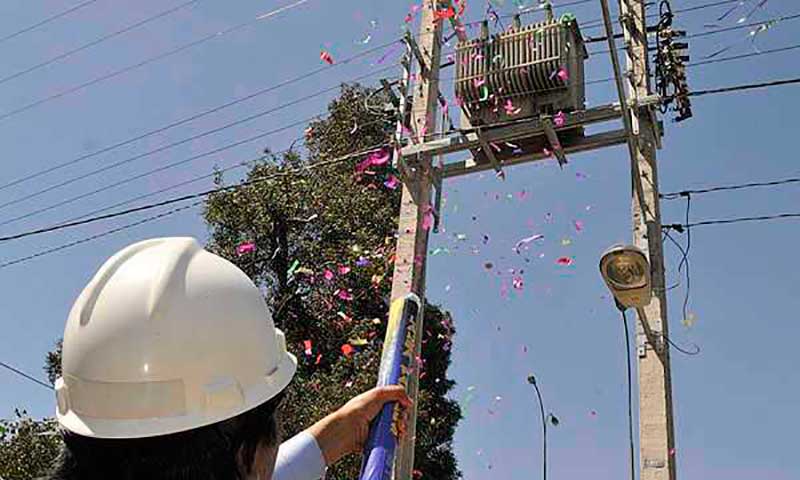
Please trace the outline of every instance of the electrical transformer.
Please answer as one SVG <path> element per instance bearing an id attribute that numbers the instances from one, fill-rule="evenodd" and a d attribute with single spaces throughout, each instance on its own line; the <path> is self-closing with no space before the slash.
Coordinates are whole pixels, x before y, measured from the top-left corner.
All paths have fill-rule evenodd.
<path id="1" fill-rule="evenodd" d="M 585 108 L 584 63 L 588 56 L 578 25 L 574 18 L 563 18 L 522 26 L 517 19 L 513 27 L 499 34 L 488 36 L 488 27 L 485 23 L 481 38 L 458 43 L 456 50 L 456 73 L 455 92 L 467 121 L 473 126 L 490 125 L 539 115 L 580 110 Z"/>

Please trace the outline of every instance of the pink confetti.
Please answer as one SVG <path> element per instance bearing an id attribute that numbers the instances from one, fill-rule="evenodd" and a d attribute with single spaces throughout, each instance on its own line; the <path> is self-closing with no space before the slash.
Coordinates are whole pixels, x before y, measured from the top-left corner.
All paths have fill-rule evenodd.
<path id="1" fill-rule="evenodd" d="M 351 301 L 353 300 L 353 296 L 351 292 L 347 290 L 341 289 L 336 292 L 337 297 L 342 300 L 347 301 Z"/>
<path id="2" fill-rule="evenodd" d="M 509 98 L 504 105 L 505 113 L 510 116 L 516 115 L 520 113 L 521 112 L 521 108 L 515 108 L 512 101 Z"/>
<path id="3" fill-rule="evenodd" d="M 310 340 L 304 340 L 304 349 L 305 355 L 310 356 L 312 355 L 312 341 Z"/>
<path id="4" fill-rule="evenodd" d="M 245 254 L 254 252 L 256 248 L 255 244 L 252 242 L 244 242 L 238 246 L 236 250 L 238 255 L 243 255 Z"/>
<path id="5" fill-rule="evenodd" d="M 569 74 L 566 68 L 565 67 L 561 67 L 556 74 L 559 78 L 560 79 L 565 82 L 569 79 Z"/>
<path id="6" fill-rule="evenodd" d="M 351 271 L 351 269 L 349 266 L 341 265 L 338 267 L 338 271 L 340 275 L 345 275 Z"/>
<path id="7" fill-rule="evenodd" d="M 544 153 L 545 157 L 549 157 L 548 158 L 552 156 L 552 151 L 545 147 L 543 149 L 543 155 Z"/>
<path id="8" fill-rule="evenodd" d="M 524 287 L 524 281 L 522 277 L 520 276 L 515 276 L 512 281 L 513 288 L 516 290 L 522 290 Z"/>
<path id="9" fill-rule="evenodd" d="M 433 211 L 432 207 L 428 206 L 425 208 L 425 212 L 423 216 L 422 227 L 425 230 L 430 230 L 434 223 L 434 218 Z"/>
<path id="10" fill-rule="evenodd" d="M 384 186 L 392 190 L 396 190 L 399 185 L 399 179 L 394 175 L 390 174 L 386 180 L 384 182 Z"/>
<path id="11" fill-rule="evenodd" d="M 482 86 L 486 83 L 486 80 L 484 79 L 479 79 L 475 78 L 473 82 L 475 87 L 478 88 Z"/>
<path id="12" fill-rule="evenodd" d="M 320 59 L 326 63 L 330 65 L 334 65 L 334 61 L 333 58 L 330 53 L 324 50 L 322 50 L 320 54 Z"/>
<path id="13" fill-rule="evenodd" d="M 325 279 L 329 281 L 334 279 L 334 273 L 330 269 L 326 269 L 323 274 Z"/>
<path id="14" fill-rule="evenodd" d="M 556 260 L 556 264 L 563 266 L 568 266 L 572 265 L 573 261 L 574 260 L 570 257 L 561 257 Z"/>
<path id="15" fill-rule="evenodd" d="M 370 161 L 370 165 L 377 166 L 385 165 L 389 160 L 390 155 L 389 150 L 385 148 L 372 153 L 366 158 Z"/>
<path id="16" fill-rule="evenodd" d="M 566 122 L 566 117 L 563 111 L 559 111 L 553 118 L 555 126 L 558 127 L 563 127 Z"/>
<path id="17" fill-rule="evenodd" d="M 583 230 L 584 226 L 583 222 L 580 220 L 575 220 L 574 222 L 574 226 L 577 232 L 581 232 Z"/>

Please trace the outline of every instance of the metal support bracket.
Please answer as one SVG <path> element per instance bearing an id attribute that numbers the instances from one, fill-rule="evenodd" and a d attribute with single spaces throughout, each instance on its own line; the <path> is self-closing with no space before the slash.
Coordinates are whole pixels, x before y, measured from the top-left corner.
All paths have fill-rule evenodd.
<path id="1" fill-rule="evenodd" d="M 502 171 L 502 167 L 500 163 L 497 159 L 491 146 L 485 139 L 480 128 L 477 133 L 480 146 L 486 156 L 489 160 L 492 166 L 496 172 L 501 173 Z"/>
<path id="2" fill-rule="evenodd" d="M 429 73 L 429 68 L 419 48 L 419 46 L 416 42 L 413 36 L 407 33 L 404 40 L 408 43 L 413 54 L 420 66 L 421 74 L 427 78 Z"/>
<path id="3" fill-rule="evenodd" d="M 389 96 L 391 101 L 395 108 L 399 109 L 400 103 L 400 99 L 395 93 L 391 82 L 386 79 L 380 79 L 380 83 Z"/>
<path id="4" fill-rule="evenodd" d="M 441 219 L 442 204 L 443 176 L 443 168 L 439 167 L 433 167 L 432 172 L 432 185 L 434 189 L 434 197 L 433 212 L 434 218 L 433 233 L 439 233 L 439 227 Z"/>
<path id="5" fill-rule="evenodd" d="M 552 151 L 557 160 L 559 165 L 562 169 L 568 162 L 552 120 L 549 116 L 541 116 L 541 124 L 545 134 L 552 147 Z"/>

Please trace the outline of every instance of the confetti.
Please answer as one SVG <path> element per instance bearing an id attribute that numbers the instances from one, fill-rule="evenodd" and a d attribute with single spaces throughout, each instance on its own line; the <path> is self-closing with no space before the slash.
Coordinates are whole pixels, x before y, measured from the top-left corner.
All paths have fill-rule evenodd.
<path id="1" fill-rule="evenodd" d="M 256 248 L 255 244 L 252 242 L 244 242 L 238 246 L 236 250 L 238 255 L 240 255 L 240 256 L 245 254 L 254 252 Z"/>
<path id="2" fill-rule="evenodd" d="M 556 72 L 556 76 L 558 76 L 558 78 L 564 82 L 568 81 L 569 79 L 569 74 L 566 68 L 562 67 Z"/>
<path id="3" fill-rule="evenodd" d="M 544 238 L 544 234 L 535 234 L 524 238 L 518 241 L 513 249 L 515 252 L 519 253 L 520 248 L 534 241 L 539 240 Z"/>
<path id="4" fill-rule="evenodd" d="M 399 184 L 400 183 L 398 178 L 394 175 L 390 174 L 386 180 L 383 182 L 384 186 L 392 190 L 394 190 L 398 188 Z"/>
<path id="5" fill-rule="evenodd" d="M 556 261 L 557 264 L 563 266 L 568 266 L 572 265 L 573 261 L 572 257 L 568 257 L 564 256 L 565 257 L 559 257 Z"/>
<path id="6" fill-rule="evenodd" d="M 360 267 L 364 267 L 369 265 L 370 264 L 370 260 L 362 256 L 361 256 L 355 261 L 356 266 Z"/>
<path id="7" fill-rule="evenodd" d="M 570 246 L 572 243 L 571 239 L 567 238 L 563 238 L 561 241 L 561 245 L 564 246 Z"/>
<path id="8" fill-rule="evenodd" d="M 422 227 L 425 230 L 430 230 L 434 223 L 434 218 L 433 211 L 432 207 L 428 206 L 425 208 L 425 212 L 423 216 Z"/>
<path id="9" fill-rule="evenodd" d="M 522 277 L 520 276 L 515 276 L 512 281 L 513 288 L 516 290 L 522 290 L 524 287 L 524 281 Z"/>
<path id="10" fill-rule="evenodd" d="M 686 316 L 686 318 L 682 319 L 681 322 L 684 327 L 689 328 L 693 327 L 696 322 L 696 316 L 695 314 L 690 312 Z"/>
<path id="11" fill-rule="evenodd" d="M 581 232 L 584 228 L 584 224 L 583 221 L 579 220 L 576 220 L 573 222 L 574 226 L 574 227 L 577 232 Z"/>
<path id="12" fill-rule="evenodd" d="M 361 338 L 354 338 L 348 340 L 349 343 L 354 346 L 364 346 L 368 344 L 368 340 Z"/>
<path id="13" fill-rule="evenodd" d="M 341 265 L 338 268 L 338 273 L 341 275 L 345 275 L 351 271 L 351 269 L 349 266 Z"/>
<path id="14" fill-rule="evenodd" d="M 460 234 L 456 234 L 455 238 L 459 241 L 466 241 L 467 239 L 467 235 L 463 233 L 458 233 Z"/>
<path id="15" fill-rule="evenodd" d="M 431 252 L 431 256 L 435 256 L 441 254 L 450 254 L 450 250 L 446 247 L 438 247 Z"/>
<path id="16" fill-rule="evenodd" d="M 354 348 L 354 347 L 349 344 L 344 344 L 341 346 L 341 350 L 344 355 L 349 358 L 353 353 L 355 349 Z"/>
<path id="17" fill-rule="evenodd" d="M 334 274 L 330 269 L 326 269 L 323 274 L 324 278 L 329 281 L 333 279 L 335 275 Z"/>
<path id="18" fill-rule="evenodd" d="M 521 112 L 521 108 L 516 108 L 513 104 L 511 99 L 508 99 L 504 105 L 505 113 L 510 116 L 516 115 L 520 113 Z"/>
<path id="19" fill-rule="evenodd" d="M 347 290 L 341 289 L 336 292 L 336 296 L 340 299 L 346 301 L 351 301 L 353 300 L 353 296 L 351 292 Z"/>
<path id="20" fill-rule="evenodd" d="M 312 354 L 312 341 L 310 340 L 304 340 L 304 352 L 306 356 L 311 356 Z"/>
<path id="21" fill-rule="evenodd" d="M 566 117 L 563 111 L 559 111 L 553 118 L 554 123 L 556 127 L 561 127 L 565 125 L 566 121 Z"/>
<path id="22" fill-rule="evenodd" d="M 489 99 L 489 90 L 487 86 L 485 85 L 484 84 L 481 88 L 481 94 L 479 100 L 480 101 L 485 101 Z"/>
<path id="23" fill-rule="evenodd" d="M 553 426 L 558 426 L 560 423 L 559 419 L 553 414 L 551 413 L 548 414 L 548 419 Z"/>
<path id="24" fill-rule="evenodd" d="M 334 65 L 334 61 L 332 55 L 328 52 L 324 50 L 322 50 L 320 54 L 320 60 L 330 65 Z"/>
<path id="25" fill-rule="evenodd" d="M 439 21 L 447 19 L 454 18 L 456 14 L 454 8 L 451 6 L 446 9 L 439 9 L 434 12 L 434 21 Z"/>
<path id="26" fill-rule="evenodd" d="M 293 277 L 296 271 L 297 271 L 300 264 L 299 260 L 295 259 L 291 266 L 289 268 L 287 272 L 287 276 L 289 277 Z"/>

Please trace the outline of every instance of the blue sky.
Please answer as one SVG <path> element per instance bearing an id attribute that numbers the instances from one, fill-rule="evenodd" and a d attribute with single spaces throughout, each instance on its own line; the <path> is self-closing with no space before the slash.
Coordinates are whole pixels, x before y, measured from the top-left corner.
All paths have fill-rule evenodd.
<path id="1" fill-rule="evenodd" d="M 444 230 L 431 238 L 431 249 L 447 247 L 450 252 L 429 257 L 428 297 L 454 313 L 457 330 L 451 375 L 460 383 L 453 396 L 463 402 L 471 385 L 474 391 L 456 435 L 456 451 L 466 479 L 528 479 L 540 473 L 540 427 L 534 393 L 524 380 L 531 371 L 538 377 L 547 406 L 562 422 L 549 433 L 551 478 L 619 478 L 628 473 L 624 343 L 620 322 L 597 272 L 598 255 L 609 245 L 630 240 L 628 151 L 622 146 L 575 156 L 562 172 L 551 161 L 508 169 L 505 183 L 486 173 L 447 182 Z M 800 469 L 792 459 L 800 386 L 796 365 L 798 259 L 793 251 L 799 231 L 796 221 L 700 227 L 692 231 L 690 310 L 697 320 L 690 329 L 680 324 L 684 284 L 669 293 L 671 335 L 679 345 L 699 344 L 703 353 L 694 357 L 672 354 L 679 477 L 703 479 L 798 478 Z M 338 59 L 397 38 L 410 1 L 312 0 L 290 12 L 0 121 L 4 157 L 1 184 L 318 68 L 321 47 Z M 800 107 L 796 86 L 695 99 L 693 120 L 666 124 L 665 148 L 659 152 L 662 191 L 783 178 L 799 174 L 790 145 L 799 128 L 791 113 Z M 205 240 L 207 231 L 196 209 L 15 266 L 0 269 L 0 296 L 3 306 L 0 359 L 39 376 L 44 356 L 59 336 L 72 301 L 105 258 L 131 242 L 154 236 L 191 235 Z M 238 2 L 203 2 L 23 77 L 0 84 L 0 114 L 289 3 L 245 0 Z M 99 167 L 218 126 L 377 69 L 377 54 L 330 70 L 236 106 L 24 184 L 0 191 L 0 204 Z M 134 6 L 101 0 L 71 15 L 1 44 L 1 78 L 182 2 L 140 1 Z M 1 222 L 99 187 L 323 112 L 329 94 L 0 210 Z M 299 127 L 120 186 L 23 220 L 0 226 L 0 236 L 57 222 L 254 157 L 265 145 L 282 150 L 303 132 Z M 697 196 L 692 203 L 692 220 L 798 211 L 797 186 Z M 796 51 L 690 69 L 689 82 L 696 89 L 798 76 Z M 8 416 L 19 406 L 39 417 L 52 414 L 52 393 L 0 370 L 0 415 Z M 6 261 L 98 233 L 147 215 L 2 244 L 0 261 Z M 0 4 L 0 36 L 67 8 L 69 2 L 9 0 Z M 745 29 L 690 41 L 693 61 L 736 42 L 723 56 L 753 52 Z M 786 21 L 759 35 L 756 44 L 762 51 L 796 43 L 799 25 Z M 719 7 L 679 16 L 677 23 L 691 32 L 700 32 L 726 10 Z M 771 0 L 750 21 L 797 13 L 791 1 Z M 588 80 L 611 75 L 607 54 L 597 54 L 587 62 Z M 588 87 L 589 106 L 615 100 L 611 83 Z M 510 250 L 518 240 L 536 233 L 546 237 L 527 252 L 528 262 Z M 510 269 L 524 269 L 524 290 L 500 294 Z M 684 201 L 663 203 L 665 223 L 682 222 Z M 599 3 L 569 7 L 581 22 L 598 19 Z M 669 280 L 677 279 L 678 252 L 667 244 Z M 210 184 L 199 182 L 150 199 L 197 191 Z M 484 6 L 476 0 L 469 5 L 471 20 L 480 16 Z M 554 264 L 561 255 L 575 259 L 569 268 Z M 706 3 L 674 0 L 675 9 Z M 739 11 L 720 24 L 732 26 L 741 15 Z M 510 0 L 499 9 L 506 14 L 515 8 Z"/>

